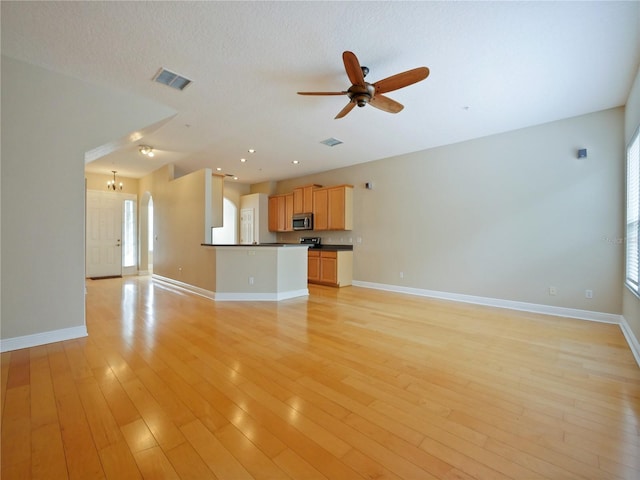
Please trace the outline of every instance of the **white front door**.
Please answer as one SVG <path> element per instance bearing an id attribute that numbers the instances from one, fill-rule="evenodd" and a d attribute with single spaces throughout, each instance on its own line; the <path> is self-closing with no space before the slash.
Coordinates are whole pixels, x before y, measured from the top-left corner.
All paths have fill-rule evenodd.
<path id="1" fill-rule="evenodd" d="M 87 190 L 86 253 L 86 276 L 92 278 L 99 277 L 122 276 L 122 221 L 123 199 L 120 193 L 112 192 L 104 192 Z"/>
<path id="2" fill-rule="evenodd" d="M 254 209 L 250 208 L 241 210 L 241 244 L 254 244 Z"/>

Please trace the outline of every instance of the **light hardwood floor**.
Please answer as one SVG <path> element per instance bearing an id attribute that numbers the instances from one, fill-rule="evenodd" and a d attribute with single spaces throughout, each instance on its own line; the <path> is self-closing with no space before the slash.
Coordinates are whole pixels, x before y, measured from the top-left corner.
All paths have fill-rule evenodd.
<path id="1" fill-rule="evenodd" d="M 640 372 L 618 326 L 446 302 L 355 287 L 337 289 L 311 285 L 309 298 L 272 302 L 214 302 L 139 276 L 87 282 L 87 338 L 2 354 L 2 479 L 242 479 L 594 479 L 640 479 Z"/>

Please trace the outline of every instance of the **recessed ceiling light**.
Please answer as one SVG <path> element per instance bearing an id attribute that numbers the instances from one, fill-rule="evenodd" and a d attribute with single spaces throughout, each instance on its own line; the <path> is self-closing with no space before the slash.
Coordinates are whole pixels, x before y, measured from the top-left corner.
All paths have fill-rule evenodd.
<path id="1" fill-rule="evenodd" d="M 221 167 L 217 167 L 216 170 L 218 171 L 222 171 L 222 168 Z"/>
<path id="2" fill-rule="evenodd" d="M 291 163 L 295 165 L 298 165 L 300 163 L 299 160 L 293 160 Z"/>
<path id="3" fill-rule="evenodd" d="M 254 149 L 249 149 L 248 152 L 251 153 L 255 153 L 256 150 Z"/>
<path id="4" fill-rule="evenodd" d="M 236 176 L 233 177 L 234 180 L 238 180 L 238 177 Z"/>
<path id="5" fill-rule="evenodd" d="M 243 163 L 246 162 L 246 158 L 242 158 L 239 160 Z"/>

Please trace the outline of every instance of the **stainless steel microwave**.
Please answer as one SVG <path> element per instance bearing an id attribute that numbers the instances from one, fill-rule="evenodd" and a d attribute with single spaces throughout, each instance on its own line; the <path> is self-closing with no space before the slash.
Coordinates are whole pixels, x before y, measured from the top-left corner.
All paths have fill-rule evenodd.
<path id="1" fill-rule="evenodd" d="M 305 230 L 313 230 L 313 213 L 303 213 L 301 214 L 294 214 L 292 221 L 292 227 L 294 231 Z"/>

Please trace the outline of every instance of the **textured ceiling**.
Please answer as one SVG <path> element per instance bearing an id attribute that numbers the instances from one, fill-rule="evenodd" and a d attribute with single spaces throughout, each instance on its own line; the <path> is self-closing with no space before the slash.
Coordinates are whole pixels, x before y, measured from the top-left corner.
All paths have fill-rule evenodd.
<path id="1" fill-rule="evenodd" d="M 103 86 L 128 91 L 172 107 L 178 114 L 136 143 L 122 144 L 118 150 L 88 164 L 86 170 L 104 173 L 116 168 L 122 176 L 139 177 L 170 161 L 183 173 L 206 167 L 221 167 L 224 173 L 237 175 L 242 183 L 283 179 L 416 151 L 623 105 L 640 62 L 640 2 L 96 2 L 1 2 L 3 54 Z M 394 115 L 369 107 L 357 108 L 340 121 L 333 118 L 347 102 L 347 96 L 307 97 L 296 95 L 297 91 L 341 91 L 349 86 L 340 55 L 350 49 L 369 70 L 369 83 L 418 66 L 428 66 L 432 74 L 424 81 L 387 95 L 405 105 L 404 111 Z M 182 93 L 150 81 L 161 66 L 194 80 Z M 158 153 L 153 160 L 141 157 L 136 146 L 141 143 L 152 145 Z M 330 136 L 345 143 L 331 148 L 319 143 Z"/>

